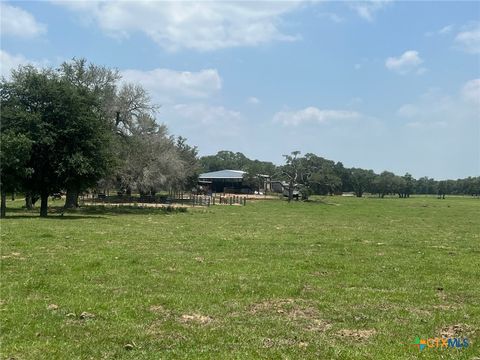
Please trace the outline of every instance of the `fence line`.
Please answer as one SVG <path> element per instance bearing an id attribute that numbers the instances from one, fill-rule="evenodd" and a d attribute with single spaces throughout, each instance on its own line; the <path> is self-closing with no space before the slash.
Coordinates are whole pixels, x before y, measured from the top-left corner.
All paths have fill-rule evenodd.
<path id="1" fill-rule="evenodd" d="M 89 196 L 81 196 L 80 199 L 82 205 L 100 205 L 111 204 L 115 206 L 135 206 L 149 204 L 155 206 L 171 205 L 173 204 L 191 206 L 193 207 L 198 206 L 207 207 L 215 205 L 238 205 L 245 206 L 247 201 L 247 196 L 225 195 L 204 195 L 188 194 L 181 192 L 172 192 L 168 195 L 160 195 L 156 196 L 150 195 L 141 196 L 123 195 L 116 195 L 110 196 L 102 194 L 93 194 Z"/>

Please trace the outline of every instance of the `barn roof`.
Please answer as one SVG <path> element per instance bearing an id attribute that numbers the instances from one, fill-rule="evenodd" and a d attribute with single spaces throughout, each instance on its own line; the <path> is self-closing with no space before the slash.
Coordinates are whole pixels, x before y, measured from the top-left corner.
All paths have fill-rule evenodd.
<path id="1" fill-rule="evenodd" d="M 242 179 L 244 175 L 246 172 L 245 171 L 237 170 L 219 170 L 221 171 L 217 171 L 205 173 L 199 175 L 199 179 Z"/>

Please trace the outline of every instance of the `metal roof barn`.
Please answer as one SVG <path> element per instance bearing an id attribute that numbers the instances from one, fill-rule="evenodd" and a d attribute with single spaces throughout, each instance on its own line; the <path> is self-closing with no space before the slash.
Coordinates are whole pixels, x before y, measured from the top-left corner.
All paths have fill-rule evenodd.
<path id="1" fill-rule="evenodd" d="M 246 173 L 245 171 L 237 170 L 219 170 L 221 171 L 217 171 L 200 174 L 199 177 L 200 180 L 215 179 L 243 179 L 244 174 Z"/>
<path id="2" fill-rule="evenodd" d="M 199 184 L 203 186 L 207 186 L 212 192 L 230 192 L 237 193 L 242 191 L 243 186 L 242 182 L 243 178 L 246 173 L 245 171 L 237 170 L 222 170 L 218 171 L 204 173 L 199 175 Z"/>

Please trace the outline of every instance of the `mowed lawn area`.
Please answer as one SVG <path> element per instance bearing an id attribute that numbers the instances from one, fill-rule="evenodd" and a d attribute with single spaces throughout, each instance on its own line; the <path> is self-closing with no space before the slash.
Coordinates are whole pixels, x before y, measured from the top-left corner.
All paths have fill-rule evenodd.
<path id="1" fill-rule="evenodd" d="M 248 202 L 246 206 L 218 206 L 190 209 L 185 213 L 166 213 L 156 210 L 82 210 L 42 219 L 20 208 L 22 201 L 18 200 L 1 223 L 1 359 L 166 359 L 170 358 L 239 359 L 259 358 L 272 359 L 472 359 L 480 355 L 480 199 L 449 197 L 445 200 L 423 197 L 400 199 L 326 197 L 307 203 L 288 203 L 276 200 Z M 464 349 L 420 349 L 412 345 L 416 337 L 432 338 L 444 336 L 467 338 L 470 346 Z"/>

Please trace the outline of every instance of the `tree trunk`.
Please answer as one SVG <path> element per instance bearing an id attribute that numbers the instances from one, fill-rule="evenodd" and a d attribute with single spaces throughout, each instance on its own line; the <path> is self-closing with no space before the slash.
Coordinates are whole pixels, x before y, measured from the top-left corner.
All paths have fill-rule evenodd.
<path id="1" fill-rule="evenodd" d="M 42 193 L 41 196 L 41 202 L 40 213 L 40 217 L 47 217 L 48 215 L 48 193 Z"/>
<path id="2" fill-rule="evenodd" d="M 25 206 L 27 210 L 32 210 L 33 208 L 32 195 L 30 193 L 26 193 L 25 196 Z"/>
<path id="3" fill-rule="evenodd" d="M 66 198 L 64 208 L 67 209 L 73 209 L 78 207 L 78 201 L 79 193 L 77 190 L 71 189 L 67 189 Z"/>
<path id="4" fill-rule="evenodd" d="M 288 202 L 292 202 L 291 201 L 293 198 L 293 182 L 291 182 L 289 183 L 288 198 Z"/>
<path id="5" fill-rule="evenodd" d="M 14 190 L 11 194 L 11 200 L 14 201 L 15 199 L 15 194 Z"/>
<path id="6" fill-rule="evenodd" d="M 6 214 L 6 192 L 2 190 L 1 193 L 1 203 L 0 216 L 1 218 L 5 218 Z"/>

